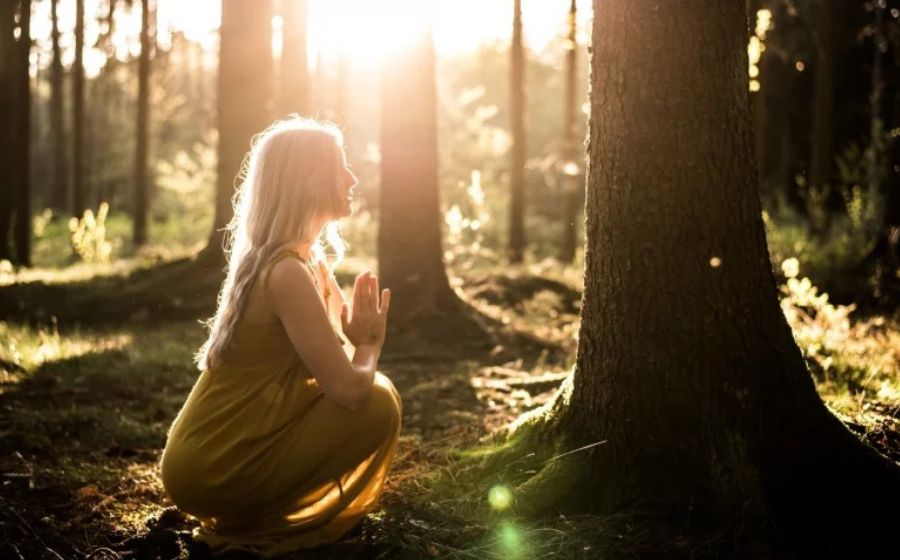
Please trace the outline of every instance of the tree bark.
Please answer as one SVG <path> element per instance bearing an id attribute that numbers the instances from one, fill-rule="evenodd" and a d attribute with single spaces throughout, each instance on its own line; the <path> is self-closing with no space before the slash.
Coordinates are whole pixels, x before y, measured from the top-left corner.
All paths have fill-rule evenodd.
<path id="1" fill-rule="evenodd" d="M 510 196 L 508 257 L 511 263 L 519 263 L 523 261 L 525 245 L 524 218 L 524 176 L 527 151 L 525 133 L 525 55 L 522 28 L 521 0 L 514 0 L 513 30 L 510 51 L 510 130 L 512 142 L 510 150 Z"/>
<path id="2" fill-rule="evenodd" d="M 50 205 L 64 211 L 71 211 L 69 185 L 69 174 L 64 113 L 63 69 L 59 41 L 60 35 L 58 23 L 58 0 L 51 0 L 51 10 L 52 30 L 51 34 L 52 48 L 52 58 L 50 72 L 51 92 L 50 115 L 52 143 L 52 180 Z"/>
<path id="3" fill-rule="evenodd" d="M 830 221 L 830 212 L 827 201 L 830 197 L 830 173 L 834 157 L 834 62 L 833 58 L 834 52 L 831 25 L 831 9 L 830 0 L 818 0 L 818 28 L 816 32 L 816 41 L 815 90 L 813 104 L 812 148 L 808 186 L 806 191 L 807 205 L 813 232 L 820 235 L 827 231 Z"/>
<path id="4" fill-rule="evenodd" d="M 151 44 L 149 28 L 150 20 L 149 0 L 141 0 L 141 22 L 140 38 L 141 48 L 138 67 L 138 90 L 136 132 L 135 175 L 135 198 L 133 239 L 135 247 L 139 247 L 147 242 L 148 188 L 149 115 L 149 98 L 151 65 L 150 58 Z"/>
<path id="5" fill-rule="evenodd" d="M 282 0 L 283 34 L 283 46 L 281 62 L 281 114 L 297 113 L 303 116 L 309 116 L 310 112 L 309 93 L 309 80 L 307 58 L 307 0 Z"/>
<path id="6" fill-rule="evenodd" d="M 781 310 L 766 245 L 758 192 L 747 79 L 747 17 L 743 3 L 696 0 L 681 3 L 676 11 L 660 11 L 656 0 L 594 1 L 585 288 L 572 395 L 551 426 L 574 445 L 607 442 L 579 456 L 591 466 L 570 488 L 562 504 L 606 513 L 649 503 L 691 516 L 775 518 L 783 542 L 813 555 L 850 555 L 862 550 L 889 549 L 883 540 L 900 522 L 896 501 L 900 493 L 898 467 L 856 439 L 822 404 Z"/>
<path id="7" fill-rule="evenodd" d="M 457 308 L 457 299 L 449 284 L 443 260 L 441 228 L 442 218 L 439 199 L 437 133 L 437 107 L 433 44 L 430 30 L 418 30 L 413 43 L 385 58 L 382 69 L 381 84 L 381 181 L 378 245 L 379 271 L 383 285 L 390 288 L 394 293 L 389 319 L 393 325 L 402 325 L 422 314 L 440 314 Z"/>
<path id="8" fill-rule="evenodd" d="M 15 94 L 16 100 L 13 112 L 15 120 L 14 164 L 16 168 L 15 175 L 17 180 L 14 236 L 17 264 L 24 266 L 31 266 L 31 178 L 30 167 L 31 125 L 30 64 L 31 38 L 30 32 L 31 12 L 31 0 L 19 0 L 19 36 L 17 43 Z"/>
<path id="9" fill-rule="evenodd" d="M 85 210 L 84 163 L 85 158 L 84 149 L 85 128 L 84 123 L 84 100 L 85 72 L 83 63 L 84 45 L 84 0 L 75 0 L 76 4 L 75 37 L 75 56 L 72 71 L 73 102 L 72 107 L 73 123 L 72 190 L 72 208 L 74 216 L 80 218 Z"/>
<path id="10" fill-rule="evenodd" d="M 249 150 L 252 137 L 266 128 L 271 122 L 273 110 L 273 97 L 271 39 L 272 0 L 248 2 L 241 0 L 222 0 L 222 20 L 220 30 L 220 51 L 218 97 L 218 124 L 219 136 L 215 218 L 207 249 L 224 262 L 223 244 L 225 227 L 233 216 L 232 198 L 243 159 Z"/>
<path id="11" fill-rule="evenodd" d="M 579 207 L 583 206 L 583 201 L 578 200 L 579 192 L 577 182 L 583 162 L 578 157 L 578 150 L 576 142 L 576 114 L 577 26 L 577 13 L 576 0 L 571 0 L 568 16 L 568 39 L 566 47 L 563 147 L 563 202 L 562 225 L 563 237 L 561 241 L 560 258 L 563 262 L 573 262 L 576 254 L 577 238 L 577 220 Z"/>

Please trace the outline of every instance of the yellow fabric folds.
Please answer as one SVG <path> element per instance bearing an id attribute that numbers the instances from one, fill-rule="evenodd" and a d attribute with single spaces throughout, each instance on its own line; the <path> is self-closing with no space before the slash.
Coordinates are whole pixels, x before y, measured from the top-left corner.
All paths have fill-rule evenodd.
<path id="1" fill-rule="evenodd" d="M 241 548 L 267 557 L 335 541 L 375 507 L 395 452 L 400 428 L 401 398 L 388 378 L 378 372 L 371 394 L 360 408 L 353 412 L 328 399 L 294 350 L 279 320 L 265 326 L 240 320 L 222 366 L 202 372 L 171 427 L 161 462 L 162 481 L 171 499 L 182 510 L 198 518 L 201 526 L 194 530 L 194 538 L 208 543 L 215 553 Z"/>

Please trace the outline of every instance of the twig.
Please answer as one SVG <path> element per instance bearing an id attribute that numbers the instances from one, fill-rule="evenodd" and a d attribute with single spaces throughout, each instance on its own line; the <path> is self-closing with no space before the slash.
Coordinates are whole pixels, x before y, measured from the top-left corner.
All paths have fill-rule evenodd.
<path id="1" fill-rule="evenodd" d="M 543 461 L 542 465 L 543 464 L 563 457 L 569 455 L 602 445 L 607 443 L 609 440 L 603 440 L 601 441 L 595 442 L 555 456 Z"/>

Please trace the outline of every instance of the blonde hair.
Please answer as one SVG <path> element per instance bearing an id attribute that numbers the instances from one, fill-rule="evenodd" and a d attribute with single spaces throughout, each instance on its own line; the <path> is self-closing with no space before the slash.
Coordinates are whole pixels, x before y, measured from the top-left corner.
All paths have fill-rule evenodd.
<path id="1" fill-rule="evenodd" d="M 337 169 L 342 153 L 343 135 L 335 125 L 295 116 L 275 123 L 254 138 L 242 165 L 241 182 L 233 198 L 234 215 L 226 230 L 224 247 L 227 259 L 226 278 L 219 293 L 216 314 L 204 323 L 209 330 L 209 337 L 195 356 L 198 369 L 204 370 L 221 364 L 224 351 L 232 339 L 235 327 L 246 306 L 254 282 L 272 258 L 282 250 L 319 234 L 312 230 L 316 219 L 339 208 L 340 198 L 337 187 Z M 322 238 L 330 245 L 338 262 L 343 256 L 345 249 L 336 220 L 324 227 L 324 233 L 312 241 L 311 259 L 316 262 L 327 261 Z"/>

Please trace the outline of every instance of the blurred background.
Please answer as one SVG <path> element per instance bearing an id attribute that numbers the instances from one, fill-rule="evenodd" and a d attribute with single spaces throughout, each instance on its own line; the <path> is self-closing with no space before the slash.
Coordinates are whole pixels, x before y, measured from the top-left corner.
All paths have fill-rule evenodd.
<path id="1" fill-rule="evenodd" d="M 380 67 L 385 56 L 424 17 L 431 23 L 435 48 L 440 188 L 446 258 L 452 269 L 508 257 L 511 182 L 523 192 L 524 256 L 530 263 L 549 258 L 578 265 L 582 235 L 581 205 L 566 202 L 583 195 L 587 111 L 590 2 L 521 0 L 521 72 L 514 72 L 513 2 L 432 2 L 423 16 L 422 3 L 337 0 L 277 0 L 252 4 L 270 23 L 257 40 L 271 44 L 271 62 L 255 67 L 252 79 L 268 83 L 267 94 L 242 102 L 265 107 L 269 122 L 295 112 L 337 122 L 345 131 L 349 159 L 361 181 L 357 216 L 344 228 L 354 257 L 374 256 L 380 173 Z M 30 248 L 15 240 L 18 220 L 15 173 L 6 173 L 0 239 L 3 274 L 13 274 L 15 263 L 45 268 L 140 257 L 168 258 L 202 248 L 213 227 L 217 164 L 221 0 L 34 0 L 20 3 L 30 10 L 27 88 L 16 83 L 17 56 L 4 56 L 4 96 L 13 101 L 7 158 L 27 144 Z M 753 109 L 761 192 L 774 262 L 795 256 L 808 276 L 839 300 L 889 303 L 895 283 L 900 167 L 900 4 L 894 1 L 753 0 L 749 1 L 748 83 Z M 23 14 L 18 0 L 4 3 L 4 23 L 15 38 L 4 52 L 21 57 Z M 28 125 L 13 123 L 25 93 L 31 109 Z M 518 133 L 525 152 L 517 158 L 512 149 Z"/>

